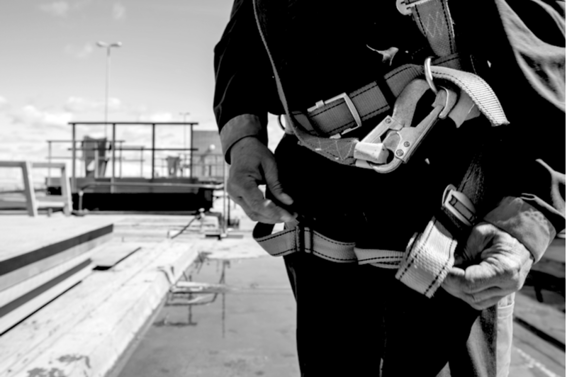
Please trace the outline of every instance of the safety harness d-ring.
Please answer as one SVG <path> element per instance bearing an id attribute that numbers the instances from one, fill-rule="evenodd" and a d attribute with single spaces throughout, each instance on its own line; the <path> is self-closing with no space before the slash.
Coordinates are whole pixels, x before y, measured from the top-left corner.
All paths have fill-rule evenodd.
<path id="1" fill-rule="evenodd" d="M 427 57 L 429 58 L 426 58 L 424 64 L 424 68 L 425 78 L 427 83 L 433 92 L 436 94 L 438 93 L 438 90 L 433 81 L 433 78 L 431 70 L 431 57 Z"/>

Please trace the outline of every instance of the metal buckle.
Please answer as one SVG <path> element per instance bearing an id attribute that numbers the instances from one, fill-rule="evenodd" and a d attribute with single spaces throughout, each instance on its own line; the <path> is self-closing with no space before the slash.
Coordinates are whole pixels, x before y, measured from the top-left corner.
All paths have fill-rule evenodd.
<path id="1" fill-rule="evenodd" d="M 340 138 L 347 133 L 356 130 L 362 126 L 362 121 L 358 112 L 354 104 L 350 98 L 347 93 L 342 93 L 325 101 L 323 100 L 319 101 L 312 107 L 307 109 L 308 113 L 312 112 L 330 103 L 343 99 L 353 118 L 357 126 L 344 130 L 337 134 L 330 136 L 330 138 Z"/>
<path id="2" fill-rule="evenodd" d="M 426 81 L 433 92 L 436 94 L 438 93 L 438 90 L 433 81 L 433 78 L 431 70 L 431 57 L 427 57 L 424 63 L 424 70 Z"/>
<path id="3" fill-rule="evenodd" d="M 442 206 L 458 219 L 466 226 L 473 226 L 476 222 L 476 212 L 474 204 L 469 199 L 466 195 L 459 191 L 452 185 L 448 185 L 445 190 L 443 195 Z"/>

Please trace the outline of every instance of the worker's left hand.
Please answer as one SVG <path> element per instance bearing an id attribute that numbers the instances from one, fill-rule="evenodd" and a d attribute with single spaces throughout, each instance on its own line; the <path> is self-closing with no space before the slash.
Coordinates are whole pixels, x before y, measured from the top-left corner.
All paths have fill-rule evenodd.
<path id="1" fill-rule="evenodd" d="M 455 266 L 451 269 L 442 286 L 448 293 L 461 299 L 477 310 L 481 310 L 494 305 L 502 298 L 518 290 L 522 287 L 533 262 L 530 252 L 514 237 L 489 223 L 480 223 L 472 229 L 463 253 L 455 257 Z"/>

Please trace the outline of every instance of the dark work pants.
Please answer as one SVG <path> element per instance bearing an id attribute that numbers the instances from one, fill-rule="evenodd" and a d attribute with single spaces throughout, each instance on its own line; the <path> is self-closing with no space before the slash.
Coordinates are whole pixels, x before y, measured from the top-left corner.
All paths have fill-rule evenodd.
<path id="1" fill-rule="evenodd" d="M 297 345 L 302 376 L 345 376 L 496 377 L 497 308 L 479 312 L 440 289 L 431 300 L 410 289 L 394 278 L 395 271 L 368 266 L 334 263 L 306 253 L 295 253 L 284 258 L 297 305 Z M 285 191 L 294 199 L 294 209 L 306 225 L 335 240 L 356 243 L 358 247 L 404 250 L 412 233 L 423 229 L 440 200 L 438 196 L 444 184 L 426 164 L 417 162 L 387 176 L 380 175 L 372 171 L 342 166 L 326 159 L 298 145 L 296 137 L 286 135 L 276 151 L 281 182 Z"/>
<path id="2" fill-rule="evenodd" d="M 284 258 L 297 303 L 297 346 L 302 376 L 376 376 L 391 377 L 395 376 L 490 377 L 496 376 L 496 349 L 495 308 L 479 313 L 460 300 L 455 298 L 440 290 L 433 299 L 428 299 L 394 279 L 394 272 L 373 267 L 330 262 L 307 253 L 295 253 Z"/>

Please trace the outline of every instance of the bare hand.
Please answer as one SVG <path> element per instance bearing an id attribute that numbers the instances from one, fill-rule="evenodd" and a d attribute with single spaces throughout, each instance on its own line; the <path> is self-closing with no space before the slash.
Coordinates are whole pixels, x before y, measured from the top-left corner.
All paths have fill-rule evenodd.
<path id="1" fill-rule="evenodd" d="M 291 221 L 296 217 L 285 209 L 275 204 L 272 200 L 266 199 L 258 186 L 265 183 L 267 188 L 276 200 L 287 207 L 293 203 L 292 198 L 284 192 L 278 178 L 278 172 L 275 157 L 269 149 L 255 137 L 245 137 L 232 146 L 230 151 L 231 157 L 231 166 L 227 186 L 227 190 L 232 199 L 243 208 L 245 212 L 252 220 L 270 224 Z"/>
<path id="2" fill-rule="evenodd" d="M 530 252 L 514 237 L 489 223 L 482 223 L 474 227 L 467 241 L 464 254 L 458 256 L 455 265 L 450 271 L 442 286 L 449 293 L 463 300 L 475 309 L 480 310 L 487 308 L 496 304 L 499 300 L 508 295 L 519 290 L 523 285 L 527 275 L 533 263 Z M 456 266 L 464 264 L 469 266 L 463 269 Z"/>

